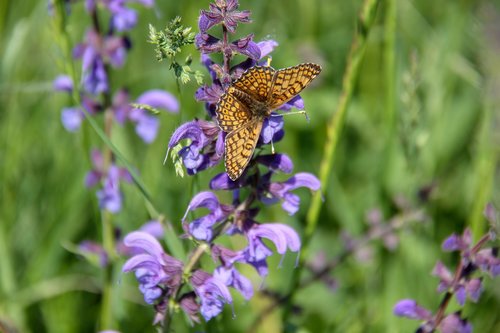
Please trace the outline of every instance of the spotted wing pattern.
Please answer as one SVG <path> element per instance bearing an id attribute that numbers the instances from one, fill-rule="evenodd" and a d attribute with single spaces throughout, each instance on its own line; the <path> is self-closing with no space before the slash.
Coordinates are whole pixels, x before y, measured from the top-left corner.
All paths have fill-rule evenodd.
<path id="1" fill-rule="evenodd" d="M 248 164 L 254 152 L 263 124 L 262 115 L 252 111 L 259 103 L 263 104 L 271 110 L 278 108 L 301 92 L 321 71 L 321 67 L 315 64 L 307 63 L 277 71 L 269 67 L 256 66 L 249 69 L 237 80 L 231 85 L 218 101 L 216 111 L 217 121 L 222 130 L 227 133 L 225 141 L 225 163 L 227 175 L 234 181 L 239 178 Z"/>
<path id="2" fill-rule="evenodd" d="M 321 72 L 321 66 L 310 63 L 305 63 L 296 66 L 283 69 L 276 72 L 273 79 L 273 83 L 271 91 L 268 101 L 271 110 L 278 108 L 301 92 L 306 86 L 310 84 L 315 77 Z"/>
<path id="3" fill-rule="evenodd" d="M 273 78 L 276 72 L 277 71 L 270 67 L 257 66 L 252 67 L 242 74 L 242 76 L 232 84 L 232 86 L 249 95 L 258 101 L 263 102 L 267 102 L 272 85 Z"/>
<path id="4" fill-rule="evenodd" d="M 234 181 L 240 177 L 248 164 L 252 156 L 262 128 L 263 122 L 255 119 L 227 134 L 225 141 L 225 163 L 226 171 L 230 179 Z"/>
<path id="5" fill-rule="evenodd" d="M 230 132 L 242 126 L 250 120 L 252 116 L 248 108 L 244 103 L 237 99 L 234 93 L 236 88 L 230 86 L 226 92 L 222 95 L 217 105 L 216 114 L 217 120 L 219 125 L 224 132 Z"/>

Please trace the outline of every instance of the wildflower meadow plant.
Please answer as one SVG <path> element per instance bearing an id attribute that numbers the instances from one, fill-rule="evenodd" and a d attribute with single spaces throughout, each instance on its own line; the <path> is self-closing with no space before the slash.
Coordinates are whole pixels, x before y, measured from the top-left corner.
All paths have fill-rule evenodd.
<path id="1" fill-rule="evenodd" d="M 86 120 L 105 142 L 104 148 L 93 148 L 90 153 L 91 169 L 87 174 L 84 183 L 87 188 L 97 187 L 96 195 L 101 210 L 103 227 L 103 243 L 86 240 L 81 242 L 73 251 L 81 255 L 105 271 L 102 312 L 100 325 L 102 329 L 110 329 L 115 325 L 110 309 L 111 303 L 105 301 L 111 299 L 112 285 L 115 279 L 112 268 L 118 254 L 133 255 L 134 251 L 126 248 L 121 242 L 118 229 L 113 224 L 111 214 L 118 214 L 123 208 L 124 197 L 121 188 L 122 183 L 139 182 L 131 165 L 124 167 L 118 166 L 117 159 L 123 160 L 123 156 L 118 156 L 116 148 L 112 149 L 112 132 L 116 125 L 121 126 L 128 122 L 134 125 L 136 133 L 145 144 L 151 144 L 155 139 L 159 130 L 159 118 L 150 111 L 166 110 L 176 114 L 180 107 L 176 98 L 169 92 L 158 89 L 148 90 L 133 99 L 125 86 L 116 86 L 110 82 L 110 75 L 124 66 L 128 53 L 132 51 L 132 44 L 128 33 L 137 25 L 139 19 L 136 10 L 131 8 L 133 2 L 149 8 L 153 6 L 154 0 L 125 1 L 121 0 L 86 0 L 84 9 L 89 19 L 90 25 L 87 29 L 82 42 L 73 47 L 70 52 L 73 62 L 81 61 L 81 76 L 77 75 L 75 70 L 68 70 L 68 73 L 58 76 L 53 83 L 53 90 L 70 94 L 76 105 L 63 108 L 61 115 L 62 126 L 70 132 L 78 132 Z M 49 11 L 61 21 L 70 13 L 74 2 L 58 1 L 50 4 Z M 97 118 L 103 117 L 103 128 L 99 128 Z M 70 65 L 65 67 L 71 69 L 77 66 Z M 151 237 L 150 233 L 142 231 Z"/>
<path id="2" fill-rule="evenodd" d="M 267 259 L 275 251 L 263 242 L 269 239 L 279 254 L 283 255 L 288 251 L 299 252 L 301 245 L 300 237 L 292 227 L 282 223 L 261 223 L 256 221 L 260 210 L 258 202 L 268 205 L 279 203 L 288 214 L 293 215 L 299 210 L 300 199 L 293 191 L 301 186 L 317 192 L 320 188 L 320 182 L 314 175 L 307 173 L 298 173 L 283 181 L 274 181 L 274 175 L 281 173 L 290 174 L 293 169 L 293 163 L 287 155 L 281 154 L 256 154 L 251 160 L 247 169 L 237 181 L 231 180 L 226 172 L 215 175 L 209 183 L 209 190 L 196 194 L 188 205 L 182 223 L 186 238 L 196 245 L 187 263 L 183 263 L 165 253 L 157 241 L 146 233 L 134 232 L 125 237 L 125 246 L 142 247 L 144 254 L 136 254 L 126 262 L 123 268 L 123 272 L 134 271 L 146 302 L 154 305 L 157 313 L 155 323 L 167 320 L 175 306 L 180 307 L 194 321 L 198 321 L 197 312 L 207 321 L 220 314 L 225 304 L 232 305 L 233 299 L 228 288 L 235 289 L 248 301 L 253 295 L 254 291 L 251 281 L 240 273 L 240 265 L 246 264 L 254 267 L 259 276 L 265 277 L 269 273 Z M 255 43 L 253 34 L 233 40 L 238 24 L 250 22 L 250 12 L 238 10 L 239 5 L 237 0 L 218 0 L 209 5 L 209 10 L 202 10 L 198 22 L 199 32 L 194 39 L 196 46 L 201 53 L 201 61 L 210 74 L 211 83 L 201 86 L 195 94 L 195 99 L 203 103 L 206 111 L 206 120 L 196 119 L 181 125 L 173 134 L 168 145 L 178 169 L 185 168 L 189 175 L 194 175 L 221 164 L 224 156 L 224 134 L 217 123 L 215 117 L 216 104 L 229 85 L 247 69 L 267 62 L 266 57 L 279 44 L 271 39 Z M 257 146 L 262 149 L 270 143 L 280 141 L 284 137 L 283 117 L 277 114 L 265 120 Z M 217 238 L 222 235 L 243 235 L 248 245 L 239 249 L 230 249 L 218 243 Z M 198 266 L 199 258 L 207 251 L 216 263 L 216 268 L 209 273 Z M 305 107 L 299 95 L 283 106 L 284 110 Z M 222 203 L 214 191 L 232 191 L 232 202 Z M 195 219 L 189 219 L 190 213 L 202 208 L 208 210 L 207 214 Z M 222 63 L 217 63 L 211 55 L 218 53 L 222 55 Z M 216 37 L 208 32 L 217 29 L 221 30 L 220 37 Z M 162 51 L 162 43 L 158 42 L 159 54 L 168 54 Z M 235 61 L 242 55 L 243 61 Z"/>
<path id="3" fill-rule="evenodd" d="M 295 293 L 315 282 L 322 282 L 331 292 L 341 284 L 330 273 L 352 255 L 364 263 L 374 261 L 372 243 L 379 241 L 391 256 L 403 242 L 396 232 L 411 223 L 428 220 L 423 208 L 404 204 L 396 198 L 388 205 L 395 215 L 384 220 L 384 208 L 369 210 L 361 235 L 355 237 L 341 229 L 340 254 L 329 260 L 322 254 L 311 254 L 309 245 L 318 222 L 323 188 L 329 181 L 329 172 L 364 49 L 369 29 L 374 20 L 377 1 L 366 1 L 359 21 L 362 26 L 354 42 L 345 80 L 347 88 L 340 96 L 339 109 L 327 129 L 329 139 L 325 143 L 325 159 L 320 166 L 321 181 L 311 173 L 294 171 L 294 160 L 283 151 L 274 152 L 274 144 L 286 138 L 285 114 L 292 109 L 304 110 L 305 104 L 299 94 L 286 100 L 260 119 L 254 146 L 245 148 L 249 158 L 232 174 L 227 167 L 227 139 L 230 134 L 221 123 L 220 105 L 243 76 L 254 70 L 264 74 L 269 69 L 272 52 L 278 52 L 278 42 L 270 38 L 259 40 L 253 34 L 237 35 L 240 25 L 251 23 L 251 11 L 239 9 L 239 0 L 215 0 L 199 12 L 197 33 L 183 26 L 180 17 L 174 17 L 162 31 L 149 26 L 148 41 L 155 45 L 156 59 L 168 61 L 180 93 L 183 84 L 197 83 L 199 87 L 191 98 L 200 103 L 198 116 L 179 125 L 170 137 L 166 149 L 178 176 L 213 175 L 206 186 L 186 200 L 178 224 L 172 228 L 161 213 L 156 211 L 135 167 L 126 160 L 114 144 L 112 135 L 117 126 L 132 126 L 140 144 L 147 145 L 154 142 L 160 131 L 161 109 L 176 114 L 183 111 L 177 98 L 167 91 L 154 89 L 135 94 L 124 84 L 111 80 L 113 72 L 121 70 L 134 48 L 129 32 L 141 22 L 137 7 L 153 8 L 154 0 L 87 0 L 82 3 L 90 23 L 81 41 L 67 51 L 71 65 L 53 81 L 53 90 L 73 97 L 73 103 L 62 109 L 60 116 L 63 128 L 72 133 L 85 132 L 85 126 L 91 126 L 104 143 L 101 147 L 86 147 L 85 155 L 90 156 L 89 168 L 83 181 L 85 187 L 94 189 L 102 220 L 102 241 L 84 240 L 69 249 L 100 269 L 103 274 L 101 314 L 99 328 L 101 332 L 117 332 L 117 320 L 112 313 L 117 297 L 112 291 L 122 277 L 115 273 L 119 257 L 126 257 L 120 272 L 135 274 L 134 290 L 154 313 L 152 322 L 158 330 L 171 331 L 173 318 L 182 311 L 189 324 L 213 321 L 227 309 L 237 318 L 234 302 L 239 296 L 248 302 L 258 293 L 270 299 L 270 305 L 255 319 L 256 323 L 283 305 L 282 323 L 289 324 L 289 313 L 300 308 L 294 300 Z M 490 232 L 474 243 L 471 229 L 445 239 L 442 250 L 460 253 L 460 260 L 454 271 L 438 260 L 432 274 L 440 279 L 437 291 L 445 294 L 435 314 L 412 299 L 403 299 L 394 306 L 393 314 L 421 321 L 417 332 L 472 332 L 472 325 L 460 311 L 448 313 L 446 308 L 454 297 L 460 309 L 467 301 L 477 302 L 483 292 L 485 276 L 496 277 L 500 272 L 498 249 L 488 243 L 494 240 L 496 227 L 492 227 Z M 122 187 L 135 184 L 146 200 L 150 221 L 125 235 L 113 220 L 127 204 Z M 257 289 L 247 272 L 250 268 L 263 282 L 270 273 L 269 258 L 276 254 L 281 256 L 280 267 L 286 252 L 296 253 L 296 266 L 290 279 L 290 290 L 277 292 L 267 288 L 262 281 Z M 314 195 L 304 226 L 304 237 L 284 221 L 265 221 L 262 217 L 273 204 L 291 217 L 301 210 L 301 199 L 296 192 L 300 188 L 309 189 Z M 49 6 L 50 13 L 66 18 L 78 1 L 56 1 Z M 179 60 L 186 46 L 192 43 L 199 52 L 199 61 L 207 76 L 196 70 L 191 55 Z M 301 83 L 300 91 L 321 71 L 320 65 L 302 64 L 314 68 L 308 83 Z M 497 224 L 495 210 L 489 205 L 485 214 L 493 225 Z M 171 246 L 172 241 L 181 243 L 180 247 Z M 175 228 L 184 234 L 177 238 Z M 429 199 L 426 193 L 421 203 Z"/>
<path id="4" fill-rule="evenodd" d="M 454 295 L 460 308 L 464 307 L 467 300 L 477 303 L 483 291 L 483 279 L 485 275 L 494 278 L 500 275 L 500 258 L 498 258 L 498 247 L 488 247 L 489 243 L 495 240 L 498 232 L 498 213 L 490 203 L 485 210 L 485 216 L 490 223 L 492 229 L 473 244 L 471 229 L 467 228 L 462 235 L 453 234 L 442 242 L 442 251 L 451 252 L 459 252 L 460 259 L 453 273 L 440 261 L 437 262 L 431 274 L 439 279 L 437 293 L 445 293 L 435 314 L 431 311 L 419 305 L 415 299 L 401 299 L 394 307 L 394 315 L 410 318 L 422 322 L 416 332 L 427 333 L 438 331 L 445 333 L 472 333 L 472 324 L 465 318 L 460 310 L 452 313 L 445 313 Z"/>
<path id="5" fill-rule="evenodd" d="M 81 82 L 75 84 L 76 77 L 71 77 L 67 74 L 58 76 L 54 81 L 53 86 L 56 91 L 73 93 L 74 88 L 82 105 L 64 108 L 61 114 L 62 125 L 69 131 L 73 132 L 78 131 L 86 116 L 93 117 L 103 115 L 105 119 L 104 133 L 110 138 L 113 124 L 122 125 L 127 122 L 134 124 L 137 135 L 147 144 L 153 142 L 157 135 L 159 128 L 159 119 L 145 110 L 134 107 L 134 103 L 138 105 L 147 105 L 156 109 L 162 109 L 175 113 L 179 111 L 179 103 L 175 97 L 168 92 L 156 89 L 145 92 L 132 101 L 125 87 L 111 87 L 108 77 L 112 70 L 122 68 L 125 62 L 127 54 L 131 49 L 131 42 L 126 32 L 134 28 L 138 20 L 136 11 L 128 7 L 129 1 L 115 0 L 111 1 L 89 0 L 85 2 L 85 8 L 92 22 L 85 35 L 84 40 L 73 48 L 72 53 L 75 60 L 81 60 L 82 75 Z M 101 184 L 102 188 L 97 193 L 98 200 L 101 208 L 113 213 L 117 213 L 121 210 L 122 202 L 122 195 L 120 189 L 120 181 L 124 180 L 128 182 L 133 181 L 126 169 L 117 167 L 115 163 L 115 157 L 111 151 L 105 152 L 94 149 L 91 154 L 93 168 L 85 180 L 85 186 L 90 187 Z M 100 16 L 108 11 L 109 22 L 105 25 L 100 20 Z M 147 7 L 153 6 L 153 0 L 142 0 L 136 1 Z M 107 26 L 108 30 L 104 30 L 103 26 Z"/>

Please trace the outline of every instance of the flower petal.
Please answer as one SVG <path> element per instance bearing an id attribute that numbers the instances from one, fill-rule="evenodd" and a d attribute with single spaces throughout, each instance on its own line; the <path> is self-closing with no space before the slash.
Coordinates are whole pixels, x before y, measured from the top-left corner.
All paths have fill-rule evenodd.
<path id="1" fill-rule="evenodd" d="M 151 235 L 145 232 L 140 231 L 136 231 L 128 234 L 124 239 L 124 244 L 129 247 L 134 247 L 139 248 L 143 250 L 156 258 L 158 262 L 162 264 L 167 264 L 163 257 L 164 251 L 160 243 Z"/>
<path id="2" fill-rule="evenodd" d="M 155 108 L 165 109 L 171 112 L 178 113 L 180 108 L 178 100 L 171 94 L 163 90 L 150 90 L 140 95 L 137 99 L 137 103 L 149 105 Z"/>
<path id="3" fill-rule="evenodd" d="M 419 306 L 414 300 L 410 299 L 403 299 L 396 304 L 393 309 L 393 313 L 397 316 L 407 317 L 411 319 L 426 320 L 430 319 L 432 316 L 431 312 Z"/>
<path id="4" fill-rule="evenodd" d="M 71 78 L 67 75 L 59 75 L 53 82 L 53 89 L 56 91 L 60 91 L 71 92 L 73 89 L 73 82 Z"/>
<path id="5" fill-rule="evenodd" d="M 80 108 L 64 108 L 61 115 L 61 120 L 63 125 L 66 130 L 70 132 L 74 132 L 78 130 L 81 126 L 81 124 L 84 118 L 84 114 Z"/>
<path id="6" fill-rule="evenodd" d="M 269 54 L 279 45 L 276 41 L 272 40 L 265 40 L 263 41 L 257 43 L 257 44 L 260 49 L 261 57 L 262 58 L 266 57 Z"/>
<path id="7" fill-rule="evenodd" d="M 266 166 L 270 169 L 274 171 L 280 171 L 286 173 L 291 173 L 293 170 L 293 163 L 287 155 L 283 154 L 270 154 L 266 155 L 260 155 L 255 158 L 256 162 Z"/>
<path id="8" fill-rule="evenodd" d="M 137 134 L 144 142 L 149 144 L 153 142 L 157 135 L 160 124 L 159 125 L 159 120 L 155 117 L 144 113 L 143 115 L 137 123 L 135 129 Z"/>

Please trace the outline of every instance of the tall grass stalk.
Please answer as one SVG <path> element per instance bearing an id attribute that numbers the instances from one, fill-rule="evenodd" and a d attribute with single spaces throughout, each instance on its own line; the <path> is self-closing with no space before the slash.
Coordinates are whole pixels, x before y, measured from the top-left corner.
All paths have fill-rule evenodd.
<path id="1" fill-rule="evenodd" d="M 293 297 L 298 288 L 305 261 L 309 253 L 309 245 L 316 229 L 321 208 L 322 199 L 330 179 L 331 170 L 334 163 L 335 154 L 342 131 L 355 83 L 358 77 L 360 65 L 364 57 L 368 36 L 376 16 L 376 10 L 381 0 L 365 0 L 361 9 L 356 33 L 353 40 L 348 58 L 347 66 L 342 83 L 342 92 L 336 108 L 336 112 L 332 116 L 327 125 L 327 138 L 323 153 L 323 157 L 320 166 L 319 176 L 322 186 L 322 190 L 315 193 L 312 200 L 306 219 L 306 226 L 304 235 L 299 267 L 293 272 L 289 301 L 283 315 L 284 321 L 287 321 L 291 313 Z"/>

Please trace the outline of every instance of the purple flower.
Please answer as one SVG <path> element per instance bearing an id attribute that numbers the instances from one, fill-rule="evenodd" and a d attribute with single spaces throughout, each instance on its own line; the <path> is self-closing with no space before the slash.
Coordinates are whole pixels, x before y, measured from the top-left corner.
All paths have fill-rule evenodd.
<path id="1" fill-rule="evenodd" d="M 475 278 L 471 279 L 467 277 L 465 277 L 457 281 L 455 281 L 454 277 L 450 271 L 440 262 L 438 261 L 435 266 L 433 270 L 432 274 L 440 278 L 440 282 L 438 286 L 438 291 L 443 292 L 451 289 L 455 292 L 455 296 L 459 304 L 463 306 L 465 303 L 467 295 L 473 302 L 477 302 L 482 291 L 482 284 L 481 279 Z"/>
<path id="2" fill-rule="evenodd" d="M 95 148 L 91 153 L 91 160 L 94 167 L 87 175 L 85 180 L 85 184 L 87 187 L 91 187 L 95 185 L 102 179 L 106 176 L 107 172 L 105 168 L 104 159 L 101 152 Z M 118 168 L 117 175 L 119 179 L 124 180 L 128 182 L 132 182 L 132 179 L 126 168 Z"/>
<path id="3" fill-rule="evenodd" d="M 267 257 L 274 253 L 266 246 L 262 240 L 265 237 L 275 244 L 277 252 L 283 256 L 288 248 L 293 252 L 298 252 L 301 246 L 300 239 L 295 231 L 290 227 L 286 225 L 277 223 L 269 224 L 260 224 L 254 223 L 247 229 L 242 232 L 245 233 L 248 240 L 248 245 L 244 250 L 237 252 L 234 256 L 230 257 L 229 263 L 240 262 L 249 264 L 255 267 L 260 276 L 265 276 L 268 274 L 268 270 L 266 260 Z"/>
<path id="4" fill-rule="evenodd" d="M 129 101 L 129 93 L 123 89 L 121 89 L 114 95 L 112 107 L 111 108 L 118 123 L 123 124 L 126 120 L 130 120 L 136 125 L 135 129 L 138 136 L 142 138 L 144 142 L 151 143 L 156 138 L 159 127 L 159 120 L 154 116 L 150 114 L 145 110 L 141 109 L 132 108 Z M 161 90 L 149 90 L 137 98 L 137 103 L 142 104 L 146 104 L 155 108 L 161 108 L 173 112 L 178 112 L 179 108 L 179 105 L 176 99 L 172 95 L 165 91 Z"/>
<path id="5" fill-rule="evenodd" d="M 229 177 L 226 172 L 223 172 L 213 177 L 209 185 L 210 189 L 215 190 L 233 190 L 243 186 L 245 181 L 241 177 L 235 181 L 232 181 Z"/>
<path id="6" fill-rule="evenodd" d="M 470 323 L 460 317 L 459 313 L 455 313 L 447 316 L 442 320 L 439 326 L 441 333 L 472 333 L 472 327 Z"/>
<path id="7" fill-rule="evenodd" d="M 105 169 L 104 160 L 101 152 L 97 150 L 92 150 L 91 157 L 94 167 L 87 175 L 85 181 L 86 186 L 89 187 L 96 185 L 99 181 L 103 181 L 103 188 L 97 192 L 100 207 L 114 213 L 121 211 L 122 195 L 119 186 L 120 179 L 129 182 L 133 181 L 132 180 L 131 176 L 125 168 L 120 168 L 112 164 L 107 170 Z"/>
<path id="8" fill-rule="evenodd" d="M 148 233 L 138 231 L 128 234 L 123 241 L 126 246 L 142 249 L 144 253 L 135 255 L 126 262 L 121 270 L 124 272 L 135 271 L 135 273 L 140 285 L 139 287 L 144 296 L 145 301 L 149 304 L 153 304 L 165 291 L 179 285 L 181 281 L 183 266 L 182 262 L 166 254 L 158 241 Z"/>
<path id="9" fill-rule="evenodd" d="M 227 286 L 232 287 L 239 291 L 246 300 L 251 299 L 253 295 L 253 288 L 251 282 L 245 277 L 238 272 L 234 267 L 228 268 L 222 266 L 217 268 L 214 272 L 213 276 L 224 283 Z"/>
<path id="10" fill-rule="evenodd" d="M 126 31 L 132 29 L 136 25 L 137 21 L 137 14 L 135 11 L 124 6 L 116 6 L 112 11 L 112 19 L 111 17 L 112 27 L 119 31 Z"/>
<path id="11" fill-rule="evenodd" d="M 232 52 L 241 54 L 246 56 L 254 60 L 257 60 L 261 58 L 260 48 L 253 40 L 253 33 L 247 36 L 239 39 L 231 43 L 229 47 Z"/>
<path id="12" fill-rule="evenodd" d="M 438 292 L 443 292 L 447 290 L 452 287 L 453 280 L 453 276 L 452 274 L 446 267 L 442 262 L 438 261 L 435 266 L 432 272 L 432 274 L 440 279 L 440 282 L 438 286 Z"/>
<path id="13" fill-rule="evenodd" d="M 129 46 L 127 39 L 123 37 L 111 36 L 102 37 L 95 30 L 89 30 L 86 35 L 85 42 L 76 46 L 73 51 L 74 58 L 82 58 L 83 77 L 82 77 L 84 89 L 91 94 L 97 94 L 108 91 L 108 80 L 105 67 L 105 63 L 109 63 L 114 67 L 121 67 L 124 62 L 126 51 Z"/>
<path id="14" fill-rule="evenodd" d="M 283 116 L 274 115 L 264 120 L 263 126 L 260 137 L 260 142 L 266 144 L 270 143 L 272 141 L 276 142 L 282 139 L 283 135 L 284 135 L 283 128 L 284 127 Z"/>
<path id="15" fill-rule="evenodd" d="M 151 7 L 155 0 L 86 0 L 85 5 L 86 10 L 89 12 L 95 11 L 97 1 L 111 12 L 111 27 L 119 31 L 127 31 L 131 29 L 136 25 L 137 21 L 137 14 L 135 10 L 126 7 L 126 2 L 136 2 L 141 4 L 147 7 Z"/>
<path id="16" fill-rule="evenodd" d="M 490 202 L 485 208 L 483 212 L 483 214 L 492 226 L 495 226 L 497 223 L 498 217 L 498 212 L 495 208 Z"/>
<path id="17" fill-rule="evenodd" d="M 135 131 L 140 138 L 146 143 L 152 143 L 156 137 L 158 132 L 159 126 L 159 120 L 154 116 L 147 113 L 147 111 L 140 109 L 132 109 L 129 116 L 132 121 L 136 123 Z"/>
<path id="18" fill-rule="evenodd" d="M 210 57 L 210 56 L 204 53 L 201 53 L 201 62 L 207 69 L 210 75 L 213 82 L 216 83 L 220 73 L 221 75 L 222 73 L 222 67 L 218 64 L 215 63 Z M 215 71 L 215 67 L 216 68 L 220 69 L 220 72 Z"/>
<path id="19" fill-rule="evenodd" d="M 115 120 L 120 124 L 122 124 L 129 118 L 132 107 L 130 106 L 129 93 L 124 89 L 120 89 L 114 94 L 111 109 L 113 113 Z"/>
<path id="20" fill-rule="evenodd" d="M 255 158 L 256 162 L 263 165 L 267 167 L 273 171 L 279 171 L 285 173 L 291 173 L 293 170 L 293 163 L 287 155 L 283 154 L 271 154 L 267 155 L 260 155 Z"/>
<path id="21" fill-rule="evenodd" d="M 471 232 L 469 228 L 466 228 L 462 236 L 457 235 L 454 233 L 443 242 L 442 246 L 443 250 L 448 251 L 464 251 L 468 249 L 472 242 L 472 237 Z"/>
<path id="22" fill-rule="evenodd" d="M 198 25 L 201 32 L 205 32 L 212 27 L 222 22 L 229 32 L 234 33 L 238 23 L 246 23 L 250 22 L 249 15 L 250 17 L 250 11 L 237 11 L 238 5 L 238 0 L 216 0 L 214 4 L 209 4 L 210 11 L 202 10 L 200 14 Z"/>
<path id="23" fill-rule="evenodd" d="M 475 256 L 475 264 L 483 271 L 489 273 L 493 277 L 500 275 L 500 260 L 498 257 L 498 249 L 487 248 L 479 251 Z"/>
<path id="24" fill-rule="evenodd" d="M 178 113 L 180 108 L 178 100 L 171 94 L 163 90 L 157 89 L 153 90 L 146 91 L 137 98 L 136 102 L 140 104 L 145 104 L 158 109 L 164 109 L 173 113 Z"/>
<path id="25" fill-rule="evenodd" d="M 126 110 L 126 114 L 130 120 L 136 124 L 136 133 L 142 138 L 144 142 L 149 143 L 153 142 L 157 135 L 159 127 L 159 120 L 154 116 L 148 113 L 146 110 L 133 108 L 132 109 L 128 103 L 125 106 Z M 179 110 L 179 103 L 172 94 L 162 90 L 151 90 L 144 93 L 137 98 L 137 103 L 141 104 L 145 104 L 155 108 L 165 109 L 171 112 L 177 113 Z"/>
<path id="26" fill-rule="evenodd" d="M 149 234 L 157 239 L 159 239 L 164 236 L 164 227 L 159 221 L 155 220 L 151 220 L 141 226 L 138 231 L 144 232 Z M 135 255 L 144 253 L 144 250 L 141 248 L 128 247 L 120 240 L 118 240 L 116 247 L 119 254 L 124 256 L 131 257 Z"/>
<path id="27" fill-rule="evenodd" d="M 200 33 L 195 36 L 195 44 L 198 49 L 202 51 L 202 53 L 207 54 L 211 53 L 222 52 L 231 56 L 235 53 L 241 54 L 250 58 L 256 61 L 256 60 L 260 59 L 261 55 L 259 46 L 253 41 L 253 33 L 247 36 L 239 39 L 227 45 L 225 49 L 223 42 L 219 39 L 209 34 L 205 33 Z"/>
<path id="28" fill-rule="evenodd" d="M 61 119 L 62 123 L 66 130 L 70 132 L 74 132 L 78 130 L 80 127 L 82 122 L 85 117 L 84 113 L 83 112 L 80 108 L 74 107 L 72 108 L 63 108 L 61 115 Z"/>
<path id="29" fill-rule="evenodd" d="M 266 66 L 268 60 L 263 58 L 269 55 L 274 49 L 278 44 L 275 40 L 266 40 L 256 43 L 259 50 L 260 56 L 259 58 L 254 58 L 250 57 L 238 64 L 232 67 L 231 70 L 232 78 L 235 80 L 239 78 L 243 73 L 243 72 L 252 67 L 256 65 Z M 287 104 L 291 102 L 289 101 Z"/>
<path id="30" fill-rule="evenodd" d="M 200 33 L 195 36 L 195 44 L 196 48 L 202 51 L 202 53 L 207 54 L 211 53 L 220 52 L 223 50 L 223 44 L 221 40 L 209 34 L 205 33 Z"/>
<path id="31" fill-rule="evenodd" d="M 210 122 L 199 120 L 195 120 L 181 125 L 173 134 L 167 147 L 172 148 L 178 144 L 181 140 L 188 139 L 191 141 L 189 145 L 182 148 L 179 152 L 179 154 L 187 170 L 188 174 L 195 174 L 200 171 L 219 163 L 223 155 L 223 138 L 219 127 L 214 122 Z"/>
<path id="32" fill-rule="evenodd" d="M 284 182 L 272 182 L 265 185 L 263 190 L 260 194 L 260 200 L 267 204 L 272 204 L 279 200 L 282 200 L 282 208 L 291 215 L 295 214 L 298 210 L 300 202 L 300 198 L 296 195 L 290 192 L 291 191 L 299 187 L 306 187 L 313 191 L 316 191 L 320 189 L 320 182 L 314 175 L 307 173 L 298 173 Z"/>
<path id="33" fill-rule="evenodd" d="M 197 101 L 201 101 L 205 102 L 205 107 L 209 114 L 209 116 L 213 118 L 215 115 L 216 104 L 220 98 L 224 91 L 218 80 L 215 80 L 213 84 L 210 86 L 205 85 L 199 88 L 198 89 L 195 94 L 195 98 Z"/>
<path id="34" fill-rule="evenodd" d="M 200 323 L 200 320 L 197 314 L 199 313 L 200 307 L 198 303 L 196 301 L 196 294 L 192 292 L 182 295 L 179 301 L 179 304 L 181 308 L 188 316 L 193 322 Z"/>
<path id="35" fill-rule="evenodd" d="M 201 207 L 206 208 L 211 212 L 204 216 L 198 218 L 189 223 L 189 234 L 199 240 L 209 241 L 212 239 L 213 233 L 212 229 L 213 225 L 224 220 L 232 210 L 232 207 L 220 204 L 217 197 L 211 191 L 206 191 L 197 194 L 191 201 L 183 218 L 184 222 L 189 211 L 192 211 Z"/>
<path id="36" fill-rule="evenodd" d="M 305 106 L 304 107 L 304 102 L 301 96 L 299 95 L 297 95 L 286 103 L 282 105 L 279 109 L 281 110 L 288 111 L 292 109 L 293 108 L 295 108 L 299 110 L 303 110 Z"/>
<path id="37" fill-rule="evenodd" d="M 216 276 L 212 276 L 204 271 L 196 270 L 191 277 L 191 282 L 197 294 L 201 301 L 200 311 L 205 320 L 208 321 L 219 314 L 222 310 L 225 303 L 232 304 L 232 298 L 228 289 L 223 281 L 219 280 Z"/>
<path id="38" fill-rule="evenodd" d="M 262 41 L 257 43 L 257 44 L 260 50 L 261 58 L 263 58 L 270 54 L 274 49 L 275 48 L 279 45 L 276 41 L 272 40 L 266 40 Z"/>
<path id="39" fill-rule="evenodd" d="M 474 278 L 466 282 L 465 286 L 465 290 L 466 292 L 469 297 L 469 299 L 476 303 L 478 301 L 483 289 L 482 286 L 482 280 L 479 278 Z"/>
<path id="40" fill-rule="evenodd" d="M 276 223 L 270 224 L 254 224 L 246 233 L 249 243 L 249 248 L 252 253 L 260 246 L 259 242 L 262 238 L 266 238 L 274 243 L 279 254 L 284 255 L 287 249 L 293 252 L 299 252 L 301 245 L 300 238 L 293 228 L 289 227 L 288 225 Z"/>
<path id="41" fill-rule="evenodd" d="M 433 314 L 428 310 L 418 305 L 417 302 L 411 299 L 403 299 L 394 306 L 393 311 L 396 316 L 406 317 L 411 319 L 424 320 L 431 320 Z"/>
<path id="42" fill-rule="evenodd" d="M 71 78 L 69 76 L 65 75 L 59 75 L 53 82 L 53 88 L 55 91 L 70 92 L 73 90 L 73 82 Z"/>
<path id="43" fill-rule="evenodd" d="M 92 241 L 86 240 L 78 244 L 78 252 L 82 255 L 88 260 L 97 264 L 102 268 L 107 266 L 109 262 L 109 258 L 107 253 L 101 245 Z"/>
<path id="44" fill-rule="evenodd" d="M 111 166 L 108 171 L 107 178 L 104 179 L 104 185 L 101 190 L 97 191 L 97 195 L 99 203 L 100 209 L 105 209 L 113 213 L 117 213 L 121 210 L 122 200 L 122 194 L 119 187 L 120 172 L 119 168 L 115 166 Z"/>
<path id="45" fill-rule="evenodd" d="M 84 63 L 84 71 L 82 79 L 83 81 L 83 85 L 86 91 L 94 95 L 108 91 L 108 83 L 107 74 L 102 59 L 98 56 L 92 56 L 88 61 Z M 86 53 L 90 55 L 90 52 Z"/>

